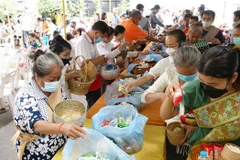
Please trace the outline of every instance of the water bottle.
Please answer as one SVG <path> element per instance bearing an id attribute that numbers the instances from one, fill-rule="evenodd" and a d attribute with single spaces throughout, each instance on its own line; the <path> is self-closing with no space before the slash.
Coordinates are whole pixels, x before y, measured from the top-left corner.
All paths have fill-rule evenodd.
<path id="1" fill-rule="evenodd" d="M 205 151 L 201 151 L 199 156 L 198 159 L 199 160 L 208 160 L 207 156 L 207 152 Z"/>

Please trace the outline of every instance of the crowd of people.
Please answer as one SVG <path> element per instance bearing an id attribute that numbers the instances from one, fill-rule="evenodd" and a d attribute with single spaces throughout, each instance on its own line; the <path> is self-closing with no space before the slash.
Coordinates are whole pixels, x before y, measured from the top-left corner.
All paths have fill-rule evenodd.
<path id="1" fill-rule="evenodd" d="M 240 47 L 240 10 L 233 12 L 233 20 L 234 24 L 230 34 L 230 39 L 228 42 L 221 29 L 217 28 L 214 24 L 215 12 L 211 10 L 205 10 L 204 6 L 199 7 L 199 14 L 195 15 L 188 9 L 184 10 L 180 18 L 172 25 L 165 24 L 156 16 L 161 8 L 158 4 L 154 6 L 149 17 L 143 17 L 144 5 L 140 4 L 125 17 L 121 20 L 114 14 L 115 20 L 111 22 L 111 27 L 106 19 L 106 13 L 102 13 L 98 20 L 92 25 L 90 31 L 83 28 L 78 28 L 75 20 L 68 23 L 66 40 L 61 36 L 62 20 L 60 13 L 56 11 L 54 23 L 45 16 L 37 20 L 36 27 L 33 31 L 24 21 L 28 22 L 29 13 L 23 16 L 22 26 L 24 47 L 30 46 L 35 50 L 33 66 L 33 77 L 30 82 L 20 89 L 16 96 L 14 112 L 14 121 L 20 133 L 19 137 L 16 140 L 16 144 L 18 153 L 22 159 L 51 159 L 56 153 L 65 143 L 67 138 L 75 139 L 79 137 L 85 137 L 85 132 L 82 128 L 73 123 L 65 123 L 57 124 L 52 121 L 52 110 L 48 100 L 54 92 L 60 92 L 61 100 L 74 98 L 77 99 L 84 97 L 88 104 L 88 109 L 90 109 L 103 93 L 105 89 L 106 85 L 99 72 L 101 66 L 108 64 L 115 64 L 124 70 L 133 60 L 126 55 L 126 50 L 132 45 L 143 45 L 150 41 L 163 45 L 168 56 L 157 62 L 155 66 L 150 69 L 149 73 L 131 82 L 125 83 L 126 90 L 129 92 L 138 86 L 141 86 L 154 79 L 154 83 L 141 95 L 141 101 L 148 104 L 158 100 L 162 101 L 159 116 L 168 123 L 171 121 L 179 121 L 179 115 L 190 112 L 195 109 L 210 103 L 214 105 L 218 103 L 224 103 L 223 98 L 234 94 L 239 95 Z M 78 56 L 81 56 L 90 61 L 95 65 L 98 72 L 96 78 L 90 87 L 86 95 L 77 95 L 70 92 L 67 82 L 69 79 L 80 77 L 79 72 L 66 72 L 73 59 Z M 230 142 L 240 145 L 239 134 L 234 131 L 224 132 L 225 135 L 221 141 L 216 137 L 223 133 L 212 133 L 213 128 L 207 128 L 188 125 L 184 125 L 187 131 L 181 145 L 191 147 L 200 141 L 205 142 L 205 136 L 212 135 L 212 142 Z M 177 153 L 177 148 L 167 141 L 167 160 L 179 159 L 186 159 L 188 155 L 181 154 Z M 184 91 L 184 107 L 180 106 L 174 107 L 173 102 L 173 95 L 179 89 L 179 85 Z M 240 125 L 234 120 L 228 121 L 234 116 L 228 113 L 225 124 L 230 124 L 237 128 Z M 150 54 L 146 51 L 138 50 L 136 54 L 140 57 Z M 232 100 L 231 107 L 236 107 L 237 100 Z M 80 58 L 76 60 L 80 65 L 84 59 Z M 46 51 L 41 48 L 46 45 L 50 47 Z M 115 58 L 120 55 L 123 59 Z M 54 30 L 50 27 L 54 25 Z"/>

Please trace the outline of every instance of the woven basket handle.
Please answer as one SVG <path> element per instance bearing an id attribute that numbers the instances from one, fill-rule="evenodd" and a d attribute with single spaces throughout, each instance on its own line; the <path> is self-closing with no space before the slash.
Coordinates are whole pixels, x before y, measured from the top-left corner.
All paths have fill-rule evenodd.
<path id="1" fill-rule="evenodd" d="M 80 65 L 77 63 L 77 59 L 81 56 L 76 56 L 73 60 L 73 62 L 71 63 L 69 68 L 72 69 L 76 69 L 75 64 L 76 64 L 76 62 L 79 67 L 80 69 Z"/>
<path id="2" fill-rule="evenodd" d="M 86 83 L 88 72 L 87 61 L 84 56 L 80 55 L 80 56 L 83 60 L 83 63 L 85 63 L 85 71 L 86 75 L 85 78 L 84 83 Z M 79 56 L 78 55 L 78 57 L 79 57 Z"/>

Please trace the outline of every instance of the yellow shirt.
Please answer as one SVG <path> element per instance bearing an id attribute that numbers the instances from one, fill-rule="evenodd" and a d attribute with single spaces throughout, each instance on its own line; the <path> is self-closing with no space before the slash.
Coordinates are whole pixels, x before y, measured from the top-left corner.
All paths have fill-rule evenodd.
<path id="1" fill-rule="evenodd" d="M 55 14 L 56 25 L 59 26 L 60 26 L 62 22 L 62 18 L 61 15 L 57 14 L 56 16 Z"/>

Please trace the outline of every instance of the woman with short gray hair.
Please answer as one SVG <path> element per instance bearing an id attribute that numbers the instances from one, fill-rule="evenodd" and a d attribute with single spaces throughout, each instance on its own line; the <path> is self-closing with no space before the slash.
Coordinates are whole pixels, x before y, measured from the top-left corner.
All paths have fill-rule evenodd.
<path id="1" fill-rule="evenodd" d="M 45 54 L 39 50 L 35 54 L 33 69 L 33 77 L 31 81 L 20 89 L 16 96 L 15 102 L 14 113 L 14 121 L 18 131 L 13 138 L 13 140 L 16 145 L 18 156 L 21 159 L 27 160 L 36 159 L 46 159 L 44 160 L 52 159 L 56 152 L 65 144 L 67 137 L 74 139 L 81 137 L 85 137 L 85 131 L 79 126 L 73 123 L 54 123 L 52 119 L 53 115 L 53 110 L 56 104 L 60 101 L 66 99 L 66 96 L 62 89 L 61 89 L 59 80 L 61 76 L 61 71 L 63 66 L 63 62 L 56 54 L 50 53 Z"/>
<path id="2" fill-rule="evenodd" d="M 201 53 L 200 53 L 196 47 L 192 46 L 184 46 L 180 48 L 179 49 L 175 55 L 174 53 L 173 59 L 176 69 L 177 70 L 173 69 L 166 68 L 164 73 L 155 81 L 153 85 L 148 88 L 142 95 L 140 100 L 144 103 L 151 103 L 158 100 L 162 100 L 162 102 L 165 98 L 165 94 L 164 92 L 168 85 L 175 84 L 179 84 L 183 86 L 184 87 L 187 83 L 192 81 L 197 78 L 197 66 L 200 60 Z"/>

